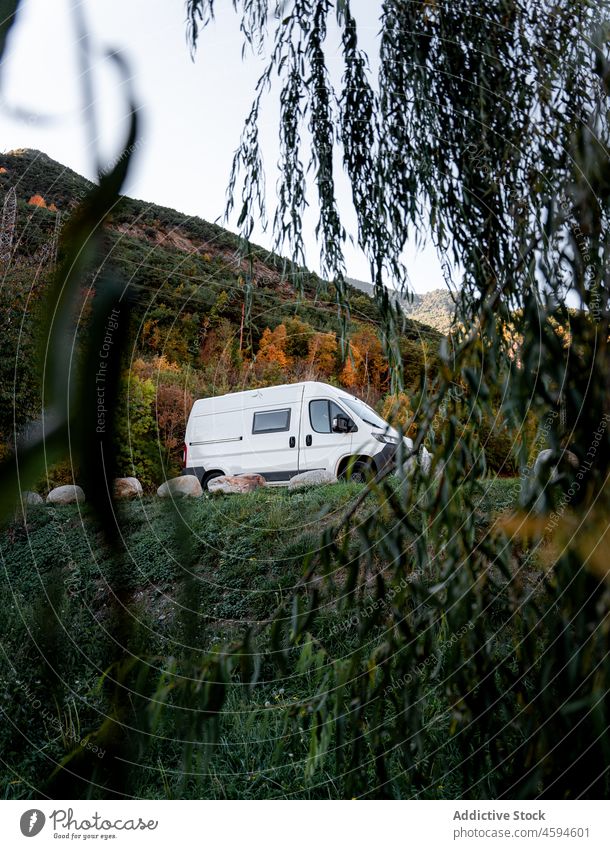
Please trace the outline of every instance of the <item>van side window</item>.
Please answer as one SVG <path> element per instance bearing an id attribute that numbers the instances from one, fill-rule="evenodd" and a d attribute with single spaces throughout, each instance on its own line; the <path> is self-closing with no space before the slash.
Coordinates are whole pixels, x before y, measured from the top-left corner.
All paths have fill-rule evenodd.
<path id="1" fill-rule="evenodd" d="M 288 431 L 290 427 L 290 409 L 284 409 L 270 411 L 258 412 L 254 414 L 252 433 L 255 434 Z"/>
<path id="2" fill-rule="evenodd" d="M 329 411 L 329 404 L 327 400 L 312 400 L 309 405 L 310 422 L 313 430 L 319 433 L 331 433 Z"/>
<path id="3" fill-rule="evenodd" d="M 314 431 L 320 433 L 331 433 L 332 429 L 332 420 L 339 415 L 346 416 L 346 413 L 337 405 L 334 402 L 326 400 L 314 400 L 309 403 L 309 413 L 311 426 Z"/>

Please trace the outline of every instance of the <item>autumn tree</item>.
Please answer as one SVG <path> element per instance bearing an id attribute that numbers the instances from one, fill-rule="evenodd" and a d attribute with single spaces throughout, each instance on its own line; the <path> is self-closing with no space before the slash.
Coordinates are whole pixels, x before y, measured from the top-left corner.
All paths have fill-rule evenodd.
<path id="1" fill-rule="evenodd" d="M 288 344 L 288 337 L 286 325 L 282 323 L 272 331 L 268 326 L 264 331 L 259 344 L 257 355 L 257 362 L 275 364 L 283 370 L 287 370 L 292 363 L 292 359 L 287 352 Z"/>
<path id="2" fill-rule="evenodd" d="M 309 379 L 317 379 L 318 377 L 329 378 L 336 373 L 337 365 L 337 355 L 338 351 L 337 338 L 335 332 L 316 332 L 308 339 L 308 349 L 307 353 L 308 373 Z"/>
<path id="3" fill-rule="evenodd" d="M 388 375 L 388 366 L 384 357 L 380 340 L 373 328 L 369 327 L 361 327 L 349 338 L 349 350 L 340 378 L 343 385 L 352 388 L 357 386 L 378 392 L 382 390 L 387 383 Z"/>
<path id="4" fill-rule="evenodd" d="M 340 375 L 340 383 L 347 388 L 353 389 L 360 385 L 360 375 L 363 358 L 359 349 L 352 339 L 348 344 L 348 349 L 343 368 Z"/>
<path id="5" fill-rule="evenodd" d="M 194 401 L 192 394 L 187 390 L 177 385 L 161 383 L 156 390 L 155 411 L 160 443 L 165 450 L 165 467 L 177 474 L 179 455 L 183 443 L 187 420 Z M 171 476 L 171 472 L 166 471 L 167 477 Z"/>
<path id="6" fill-rule="evenodd" d="M 417 428 L 411 405 L 411 400 L 408 394 L 404 392 L 400 392 L 396 394 L 388 394 L 384 399 L 380 415 L 394 427 L 401 430 L 406 436 L 413 437 L 417 434 Z"/>
<path id="7" fill-rule="evenodd" d="M 309 347 L 309 343 L 315 332 L 314 328 L 308 323 L 296 317 L 291 317 L 283 321 L 287 333 L 286 352 L 289 358 L 293 360 L 300 359 L 305 359 L 308 355 Z"/>
<path id="8" fill-rule="evenodd" d="M 201 345 L 199 357 L 200 365 L 205 379 L 213 390 L 212 394 L 219 394 L 230 391 L 236 380 L 242 365 L 242 357 L 239 351 L 238 338 L 234 327 L 228 319 L 220 318 L 215 326 L 208 330 Z"/>

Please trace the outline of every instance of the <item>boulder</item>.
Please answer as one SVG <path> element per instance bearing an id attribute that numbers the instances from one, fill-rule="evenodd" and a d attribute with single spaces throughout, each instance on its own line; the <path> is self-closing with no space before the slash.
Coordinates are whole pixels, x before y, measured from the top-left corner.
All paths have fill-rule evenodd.
<path id="1" fill-rule="evenodd" d="M 418 464 L 424 477 L 429 477 L 432 465 L 433 456 L 424 445 L 421 445 L 417 454 L 409 457 L 403 465 L 405 474 L 412 473 L 415 469 Z M 413 450 L 414 444 L 412 438 L 406 437 L 404 439 L 406 452 Z M 438 474 L 438 467 L 434 477 L 436 478 Z"/>
<path id="2" fill-rule="evenodd" d="M 143 492 L 142 486 L 138 479 L 134 477 L 115 478 L 113 490 L 114 498 L 118 500 L 125 499 L 129 499 L 142 496 Z"/>
<path id="3" fill-rule="evenodd" d="M 194 475 L 182 475 L 182 476 L 171 479 L 162 484 L 157 491 L 157 495 L 162 498 L 175 497 L 197 497 L 201 496 L 203 491 L 199 479 Z"/>
<path id="4" fill-rule="evenodd" d="M 44 503 L 43 499 L 38 493 L 31 491 L 25 491 L 21 493 L 21 500 L 24 505 L 39 505 Z"/>
<path id="5" fill-rule="evenodd" d="M 407 474 L 413 471 L 417 464 L 417 457 L 414 455 L 410 455 L 406 460 L 403 465 L 403 470 L 405 474 Z M 409 437 L 403 437 L 405 454 L 406 454 L 412 451 L 414 446 L 413 440 Z"/>
<path id="6" fill-rule="evenodd" d="M 330 472 L 323 470 L 314 470 L 301 473 L 294 476 L 290 479 L 289 486 L 290 490 L 312 486 L 333 484 L 337 482 L 337 478 Z"/>
<path id="7" fill-rule="evenodd" d="M 419 452 L 419 463 L 422 473 L 426 477 L 428 477 L 430 473 L 432 462 L 432 454 L 428 451 L 424 445 L 421 445 Z"/>
<path id="8" fill-rule="evenodd" d="M 74 485 L 64 485 L 51 490 L 47 496 L 46 500 L 48 504 L 62 505 L 74 503 L 82 503 L 86 500 L 84 492 L 80 486 Z"/>
<path id="9" fill-rule="evenodd" d="M 562 451 L 557 464 L 550 466 L 554 452 L 550 449 L 543 449 L 538 455 L 535 461 L 533 469 L 533 477 L 537 480 L 544 480 L 546 476 L 545 472 L 548 468 L 548 481 L 554 483 L 559 477 L 559 468 L 565 468 L 569 466 L 577 470 L 579 466 L 579 460 L 573 452 L 566 450 Z"/>
<path id="10" fill-rule="evenodd" d="M 256 474 L 243 474 L 234 476 L 230 475 L 221 476 L 211 479 L 208 483 L 208 491 L 212 493 L 235 494 L 241 494 L 253 491 L 258 488 L 266 485 L 266 480 L 262 475 Z"/>

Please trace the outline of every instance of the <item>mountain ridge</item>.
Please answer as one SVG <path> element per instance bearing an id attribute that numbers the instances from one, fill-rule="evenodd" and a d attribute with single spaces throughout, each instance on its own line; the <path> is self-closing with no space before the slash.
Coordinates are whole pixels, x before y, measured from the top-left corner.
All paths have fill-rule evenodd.
<path id="1" fill-rule="evenodd" d="M 449 289 L 436 288 L 422 293 L 413 292 L 410 299 L 395 293 L 391 296 L 409 318 L 422 324 L 433 328 L 446 335 L 450 331 L 455 310 L 455 305 Z M 374 296 L 374 286 L 368 282 L 348 277 L 347 280 L 350 285 L 370 297 Z"/>

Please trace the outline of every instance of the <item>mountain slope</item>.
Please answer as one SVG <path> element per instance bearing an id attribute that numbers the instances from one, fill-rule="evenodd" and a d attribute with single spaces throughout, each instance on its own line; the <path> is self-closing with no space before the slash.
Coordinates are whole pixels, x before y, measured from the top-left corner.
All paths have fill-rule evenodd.
<path id="1" fill-rule="evenodd" d="M 434 328 L 443 334 L 449 333 L 455 309 L 454 303 L 450 293 L 447 289 L 435 289 L 422 293 L 413 293 L 412 302 L 397 295 L 396 300 L 409 318 L 419 323 Z M 352 286 L 370 297 L 374 296 L 372 284 L 352 278 L 347 279 Z"/>
<path id="2" fill-rule="evenodd" d="M 245 281 L 251 280 L 256 288 L 254 295 L 255 307 L 264 310 L 272 296 L 284 303 L 288 301 L 295 312 L 307 311 L 311 320 L 316 312 L 322 328 L 339 326 L 335 318 L 335 291 L 331 283 L 321 295 L 318 291 L 322 281 L 315 274 L 293 267 L 289 261 L 261 247 L 251 246 L 252 262 L 239 258 L 240 240 L 236 235 L 222 227 L 199 218 L 182 214 L 175 210 L 124 196 L 113 212 L 107 228 L 115 263 L 124 265 L 123 272 L 132 273 L 135 261 L 140 262 L 133 285 L 149 283 L 148 271 L 156 281 L 160 273 L 176 275 L 176 282 L 197 276 L 212 290 L 222 284 L 242 288 Z M 58 211 L 63 222 L 91 186 L 89 181 L 39 151 L 22 149 L 0 155 L 0 202 L 11 187 L 15 187 L 18 203 L 17 218 L 16 253 L 21 259 L 33 258 L 51 238 Z M 377 307 L 355 289 L 351 289 L 354 320 L 375 323 L 379 321 Z M 418 338 L 425 329 L 410 321 L 405 332 L 408 338 Z M 207 304 L 211 299 L 199 291 L 197 298 Z M 298 306 L 294 304 L 301 286 L 303 291 Z M 333 319 L 320 318 L 325 313 L 332 313 Z"/>
<path id="3" fill-rule="evenodd" d="M 412 319 L 435 328 L 442 333 L 449 333 L 455 309 L 455 305 L 448 289 L 436 289 L 421 293 L 414 293 L 413 302 L 403 302 L 403 308 L 406 314 Z"/>

